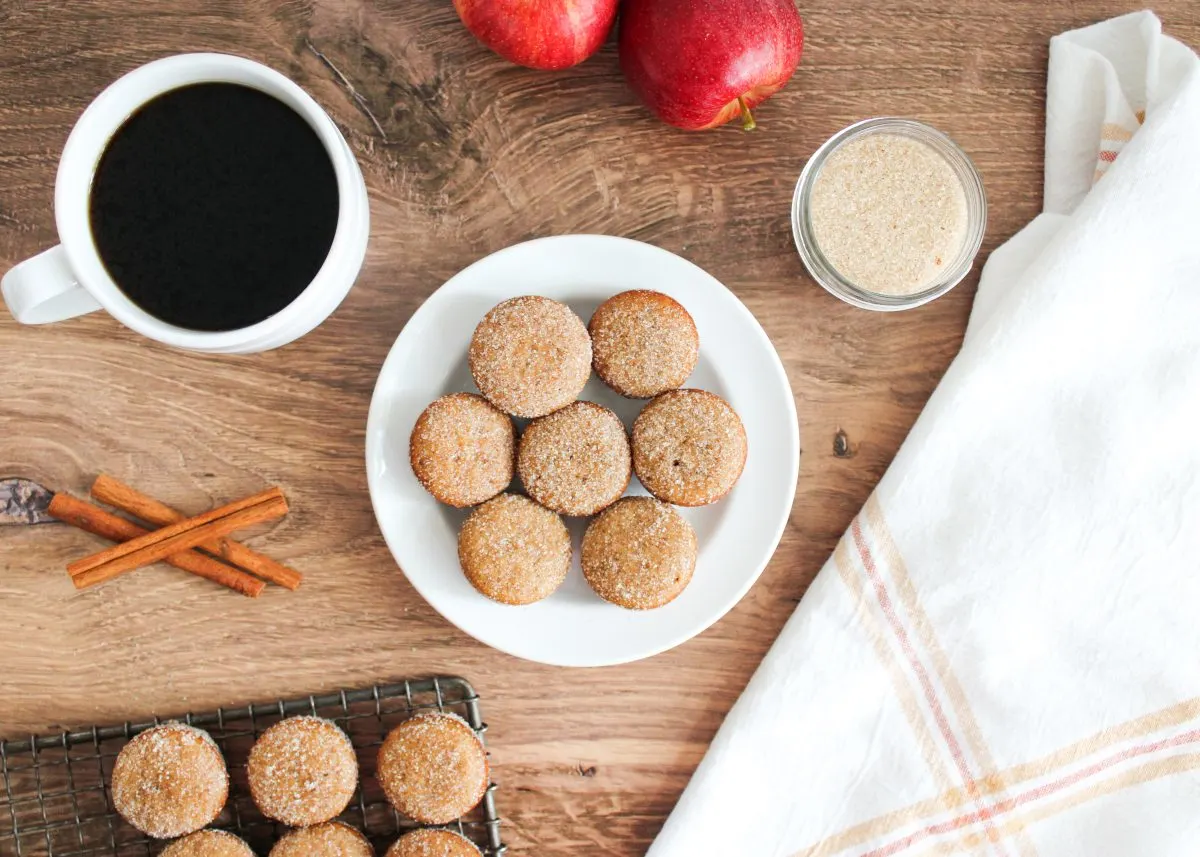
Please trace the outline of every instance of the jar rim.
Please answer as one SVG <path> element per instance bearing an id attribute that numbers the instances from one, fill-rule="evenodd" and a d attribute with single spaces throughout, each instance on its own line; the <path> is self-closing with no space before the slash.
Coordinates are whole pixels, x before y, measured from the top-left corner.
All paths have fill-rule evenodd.
<path id="1" fill-rule="evenodd" d="M 987 202 L 981 176 L 968 155 L 949 136 L 925 123 L 900 117 L 883 116 L 860 120 L 835 133 L 816 150 L 805 165 L 796 184 L 792 206 L 792 230 L 797 251 L 813 279 L 829 292 L 844 301 L 858 307 L 878 311 L 898 311 L 923 305 L 945 294 L 965 278 L 970 271 L 983 241 L 987 218 Z M 899 134 L 927 144 L 946 160 L 962 184 L 967 203 L 967 231 L 960 249 L 954 260 L 933 283 L 921 291 L 906 295 L 887 295 L 863 288 L 839 273 L 822 252 L 813 232 L 809 208 L 813 187 L 823 165 L 830 155 L 852 140 L 876 133 Z"/>

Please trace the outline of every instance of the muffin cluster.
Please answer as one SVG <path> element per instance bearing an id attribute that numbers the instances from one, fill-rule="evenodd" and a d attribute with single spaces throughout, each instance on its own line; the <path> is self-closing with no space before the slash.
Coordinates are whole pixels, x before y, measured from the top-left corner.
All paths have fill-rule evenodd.
<path id="1" fill-rule="evenodd" d="M 292 828 L 275 843 L 269 857 L 377 857 L 374 847 L 362 832 L 335 819 L 347 809 L 358 788 L 359 770 L 356 753 L 348 736 L 334 722 L 312 716 L 298 716 L 279 721 L 260 735 L 250 752 L 246 770 L 250 794 L 263 816 Z M 123 747 L 113 767 L 111 791 L 114 807 L 125 820 L 149 837 L 174 840 L 162 851 L 162 857 L 255 857 L 251 848 L 235 834 L 207 827 L 219 818 L 229 794 L 229 779 L 224 756 L 206 731 L 172 721 L 142 732 Z M 421 824 L 445 825 L 474 809 L 488 791 L 490 771 L 486 751 L 476 732 L 460 717 L 443 711 L 415 714 L 392 730 L 378 752 L 376 776 L 387 798 L 397 811 Z M 432 854 L 456 857 L 481 857 L 481 851 L 466 838 L 448 830 L 418 829 L 405 834 L 388 849 L 387 857 L 420 857 Z"/>
<path id="2" fill-rule="evenodd" d="M 675 506 L 700 506 L 718 502 L 734 487 L 744 467 L 748 446 L 743 424 L 731 406 L 713 392 L 682 388 L 699 360 L 699 335 L 691 315 L 676 300 L 652 290 L 622 291 L 600 304 L 587 325 L 567 306 L 543 296 L 521 296 L 494 306 L 476 327 L 468 351 L 469 366 L 479 393 L 452 393 L 431 403 L 416 421 L 410 440 L 410 459 L 416 479 L 439 501 L 458 508 L 474 507 L 459 532 L 458 557 L 466 578 L 480 593 L 502 604 L 526 605 L 548 597 L 565 581 L 572 559 L 571 539 L 562 517 L 593 517 L 582 540 L 581 563 L 586 581 L 601 598 L 627 609 L 644 610 L 664 606 L 680 594 L 692 579 L 698 551 L 696 534 Z M 623 397 L 649 400 L 629 431 L 614 411 L 580 398 L 593 368 L 604 383 Z M 651 497 L 624 497 L 635 474 Z M 512 418 L 530 420 L 519 433 Z M 512 489 L 515 476 L 523 492 Z"/>

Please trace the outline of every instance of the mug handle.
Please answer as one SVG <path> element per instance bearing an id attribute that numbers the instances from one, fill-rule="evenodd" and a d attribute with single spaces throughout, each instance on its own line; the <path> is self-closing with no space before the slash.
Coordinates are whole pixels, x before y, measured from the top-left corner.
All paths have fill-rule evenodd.
<path id="1" fill-rule="evenodd" d="M 79 284 L 69 265 L 63 247 L 58 245 L 18 264 L 9 270 L 0 281 L 0 292 L 12 315 L 21 324 L 34 325 L 55 322 L 79 316 L 101 309 L 101 304 Z"/>

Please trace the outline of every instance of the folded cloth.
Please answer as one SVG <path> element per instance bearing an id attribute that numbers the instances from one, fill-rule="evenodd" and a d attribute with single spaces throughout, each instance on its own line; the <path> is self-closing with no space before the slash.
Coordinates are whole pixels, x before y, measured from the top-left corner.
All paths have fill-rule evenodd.
<path id="1" fill-rule="evenodd" d="M 653 857 L 982 854 L 1093 857 L 1194 855 L 1200 851 L 1200 63 L 1190 49 L 1162 35 L 1157 17 L 1138 12 L 1052 39 L 1047 107 L 1045 213 L 990 256 L 963 347 L 879 486 L 799 606 L 729 716 L 649 854 Z"/>

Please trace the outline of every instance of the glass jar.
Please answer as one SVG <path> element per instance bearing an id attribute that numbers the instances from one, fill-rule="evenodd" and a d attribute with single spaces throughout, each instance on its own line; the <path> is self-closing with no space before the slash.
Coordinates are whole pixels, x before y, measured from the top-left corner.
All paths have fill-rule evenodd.
<path id="1" fill-rule="evenodd" d="M 913 120 L 890 117 L 878 117 L 857 122 L 840 131 L 824 143 L 811 157 L 802 171 L 796 186 L 792 208 L 793 235 L 799 253 L 806 267 L 815 280 L 830 293 L 855 306 L 878 311 L 897 311 L 922 305 L 946 293 L 967 275 L 981 246 L 986 225 L 986 198 L 980 175 L 966 153 L 946 135 L 927 125 Z M 850 141 L 877 134 L 900 135 L 928 145 L 947 162 L 961 184 L 966 202 L 966 225 L 965 236 L 957 254 L 933 281 L 919 291 L 909 294 L 883 294 L 858 285 L 837 271 L 822 251 L 813 230 L 810 206 L 813 190 L 824 164 L 833 153 Z"/>

